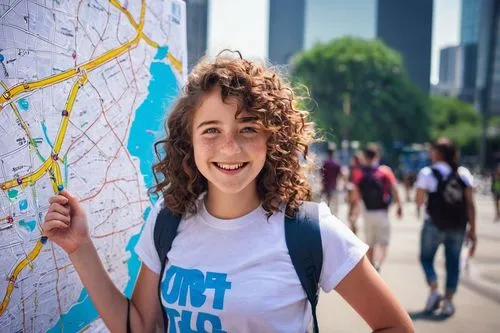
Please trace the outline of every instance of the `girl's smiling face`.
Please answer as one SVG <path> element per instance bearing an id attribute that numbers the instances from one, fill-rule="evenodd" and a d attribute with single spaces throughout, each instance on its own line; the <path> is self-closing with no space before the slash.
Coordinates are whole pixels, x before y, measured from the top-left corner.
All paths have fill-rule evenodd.
<path id="1" fill-rule="evenodd" d="M 196 166 L 200 173 L 207 179 L 209 191 L 214 187 L 224 193 L 238 193 L 247 189 L 253 191 L 257 191 L 256 179 L 263 167 L 266 159 L 267 147 L 267 133 L 257 122 L 257 118 L 244 111 L 235 118 L 238 106 L 236 98 L 228 97 L 225 104 L 222 100 L 220 88 L 216 88 L 205 96 L 199 108 L 195 111 L 192 121 L 192 141 Z"/>

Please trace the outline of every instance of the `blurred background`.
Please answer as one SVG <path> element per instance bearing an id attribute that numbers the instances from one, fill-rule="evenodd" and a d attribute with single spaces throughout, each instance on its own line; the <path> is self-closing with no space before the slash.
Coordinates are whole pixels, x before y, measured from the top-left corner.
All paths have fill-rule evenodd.
<path id="1" fill-rule="evenodd" d="M 422 144 L 442 135 L 450 136 L 461 148 L 463 162 L 478 172 L 490 170 L 500 159 L 500 49 L 499 0 L 420 0 L 416 1 L 380 0 L 187 0 L 187 21 L 189 69 L 204 55 L 214 56 L 224 48 L 242 51 L 244 57 L 263 60 L 288 72 L 293 83 L 306 85 L 314 102 L 307 107 L 314 110 L 313 117 L 327 141 L 336 142 L 342 162 L 347 163 L 349 151 L 367 142 L 375 141 L 383 145 L 385 162 L 399 171 L 422 150 Z"/>
<path id="2" fill-rule="evenodd" d="M 490 190 L 492 172 L 500 160 L 500 0 L 195 0 L 187 0 L 187 33 L 189 69 L 205 54 L 212 57 L 224 49 L 240 50 L 244 57 L 264 61 L 285 73 L 296 87 L 305 88 L 311 98 L 304 101 L 303 107 L 312 111 L 312 119 L 324 138 L 312 148 L 321 161 L 329 148 L 336 147 L 336 159 L 347 169 L 352 155 L 369 142 L 377 142 L 383 151 L 383 163 L 391 166 L 400 180 L 409 173 L 415 176 L 422 167 L 429 165 L 428 142 L 440 136 L 450 137 L 459 145 L 461 153 L 461 163 L 474 173 L 478 221 L 478 249 L 474 258 L 464 262 L 461 286 L 456 299 L 457 314 L 449 319 L 421 316 L 428 289 L 418 260 L 419 235 L 422 221 L 416 218 L 412 193 L 407 193 L 403 221 L 393 221 L 392 241 L 387 262 L 381 274 L 413 317 L 418 332 L 500 332 L 500 257 L 498 249 L 500 238 L 500 223 L 496 223 L 495 209 Z M 321 330 L 327 332 L 366 332 L 370 329 L 335 293 L 320 297 L 319 317 Z M 340 183 L 340 203 L 334 210 L 341 220 L 346 221 L 347 206 L 341 194 L 345 191 Z M 439 251 L 436 266 L 444 279 L 444 255 Z M 320 186 L 312 176 L 316 199 L 320 199 Z"/>

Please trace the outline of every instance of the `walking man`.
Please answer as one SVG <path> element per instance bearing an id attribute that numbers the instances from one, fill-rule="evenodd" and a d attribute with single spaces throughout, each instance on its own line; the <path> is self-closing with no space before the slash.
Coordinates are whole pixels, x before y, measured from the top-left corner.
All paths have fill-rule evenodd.
<path id="1" fill-rule="evenodd" d="M 400 198 L 397 187 L 397 181 L 391 168 L 385 165 L 380 165 L 380 150 L 378 146 L 374 144 L 369 144 L 363 151 L 363 153 L 366 165 L 353 174 L 353 181 L 357 195 L 353 196 L 359 201 L 361 197 L 365 207 L 364 216 L 365 241 L 370 247 L 366 255 L 378 272 L 385 258 L 390 241 L 391 229 L 388 209 L 393 199 L 397 206 L 397 215 L 401 219 L 403 215 Z"/>

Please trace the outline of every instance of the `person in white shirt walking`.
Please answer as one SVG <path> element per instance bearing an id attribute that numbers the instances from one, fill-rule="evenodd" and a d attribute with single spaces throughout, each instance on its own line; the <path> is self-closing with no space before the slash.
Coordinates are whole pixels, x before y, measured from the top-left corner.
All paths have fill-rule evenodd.
<path id="1" fill-rule="evenodd" d="M 450 316 L 454 314 L 455 307 L 452 301 L 458 287 L 460 271 L 460 255 L 464 240 L 470 241 L 470 257 L 475 253 L 476 241 L 475 207 L 473 197 L 473 178 L 469 170 L 458 165 L 458 152 L 454 143 L 449 138 L 440 138 L 432 144 L 430 151 L 432 166 L 423 168 L 418 175 L 416 183 L 417 192 L 416 196 L 417 212 L 420 219 L 422 205 L 426 204 L 426 212 L 421 233 L 420 252 L 420 261 L 423 268 L 430 291 L 424 311 L 431 313 L 439 309 L 442 316 Z M 445 247 L 446 269 L 446 286 L 444 299 L 438 288 L 438 280 L 434 265 L 435 254 L 442 243 Z M 467 224 L 469 228 L 467 232 Z"/>

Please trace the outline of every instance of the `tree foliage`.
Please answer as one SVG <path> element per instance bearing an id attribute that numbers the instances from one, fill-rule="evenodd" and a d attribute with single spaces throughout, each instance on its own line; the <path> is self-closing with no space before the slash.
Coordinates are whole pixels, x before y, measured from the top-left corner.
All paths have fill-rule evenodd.
<path id="1" fill-rule="evenodd" d="M 387 47 L 379 40 L 372 41 L 349 37 L 345 37 L 326 44 L 317 44 L 311 49 L 300 54 L 294 59 L 292 67 L 292 76 L 295 84 L 303 84 L 309 88 L 311 96 L 317 106 L 314 111 L 313 116 L 328 138 L 339 140 L 343 138 L 364 142 L 371 141 L 379 141 L 389 148 L 394 141 L 409 142 L 425 141 L 429 136 L 429 115 L 428 98 L 409 81 L 400 56 L 397 52 Z"/>
<path id="2" fill-rule="evenodd" d="M 432 123 L 431 134 L 433 139 L 442 136 L 448 137 L 455 141 L 458 146 L 461 147 L 462 152 L 466 154 L 478 154 L 481 135 L 481 120 L 480 116 L 473 106 L 454 98 L 438 96 L 431 96 L 431 103 L 432 107 L 431 116 Z"/>

